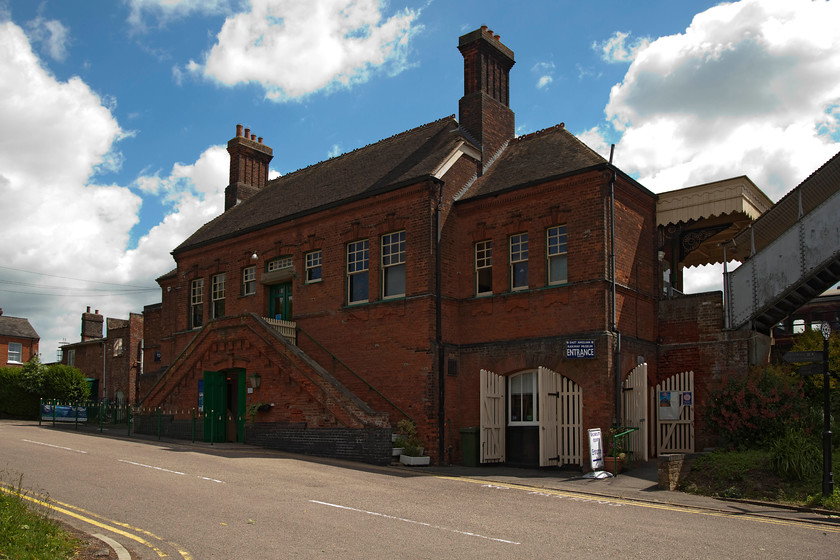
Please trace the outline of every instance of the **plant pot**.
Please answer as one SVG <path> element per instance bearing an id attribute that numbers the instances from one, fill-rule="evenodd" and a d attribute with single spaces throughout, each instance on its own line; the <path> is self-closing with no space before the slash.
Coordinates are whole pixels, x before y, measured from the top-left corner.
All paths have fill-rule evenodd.
<path id="1" fill-rule="evenodd" d="M 604 465 L 604 470 L 613 474 L 616 475 L 621 472 L 622 473 L 624 460 L 620 457 L 606 456 L 603 457 Z"/>
<path id="2" fill-rule="evenodd" d="M 404 448 L 392 448 L 392 456 L 397 457 L 401 455 L 402 455 Z"/>
<path id="3" fill-rule="evenodd" d="M 430 456 L 423 456 L 417 457 L 405 455 L 400 455 L 400 462 L 405 465 L 412 466 L 422 466 L 430 464 Z"/>

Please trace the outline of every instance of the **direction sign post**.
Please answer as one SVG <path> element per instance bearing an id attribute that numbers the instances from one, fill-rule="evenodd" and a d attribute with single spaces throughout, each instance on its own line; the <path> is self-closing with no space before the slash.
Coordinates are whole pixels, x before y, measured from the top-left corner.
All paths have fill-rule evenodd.
<path id="1" fill-rule="evenodd" d="M 795 352 L 791 351 L 786 353 L 783 357 L 783 360 L 788 363 L 812 363 L 823 362 L 824 357 L 822 351 L 803 351 Z"/>
<path id="2" fill-rule="evenodd" d="M 830 402 L 829 379 L 829 339 L 831 332 L 830 326 L 827 322 L 823 322 L 821 330 L 824 340 L 823 350 L 824 412 L 823 458 L 823 496 L 827 498 L 833 494 L 834 486 L 832 468 L 832 455 L 830 421 Z"/>

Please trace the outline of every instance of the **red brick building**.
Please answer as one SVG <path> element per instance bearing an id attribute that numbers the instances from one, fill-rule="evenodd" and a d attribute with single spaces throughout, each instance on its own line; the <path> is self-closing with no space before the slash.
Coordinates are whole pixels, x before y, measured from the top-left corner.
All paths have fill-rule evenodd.
<path id="1" fill-rule="evenodd" d="M 91 399 L 96 401 L 103 400 L 119 405 L 132 404 L 138 403 L 139 375 L 142 370 L 142 344 L 144 325 L 143 315 L 131 313 L 128 319 L 104 318 L 97 309 L 91 314 L 89 306 L 81 318 L 81 331 L 80 342 L 62 345 L 62 363 L 78 368 L 91 382 Z M 103 325 L 106 329 L 103 336 Z"/>
<path id="2" fill-rule="evenodd" d="M 479 427 L 480 461 L 535 466 L 587 464 L 586 429 L 626 423 L 622 409 L 628 373 L 644 362 L 643 390 L 689 366 L 702 378 L 704 364 L 680 362 L 687 343 L 721 336 L 723 314 L 697 322 L 698 306 L 661 317 L 662 272 L 656 215 L 657 196 L 579 141 L 562 125 L 515 138 L 508 82 L 515 55 L 486 27 L 460 37 L 459 48 L 464 58 L 464 94 L 459 103 L 459 118 L 449 116 L 268 182 L 272 149 L 240 125 L 228 145 L 232 163 L 224 213 L 198 230 L 172 252 L 178 267 L 160 278 L 162 304 L 146 307 L 142 406 L 166 411 L 168 434 L 185 435 L 192 409 L 203 413 L 204 438 L 220 441 L 244 441 L 296 451 L 380 462 L 390 459 L 390 430 L 404 417 L 416 422 L 428 454 L 439 462 L 460 461 L 468 428 Z M 710 296 L 713 316 L 720 294 Z M 641 433 L 655 439 L 650 423 Z M 253 426 L 244 429 L 252 405 Z M 653 407 L 644 396 L 641 408 Z"/>
<path id="3" fill-rule="evenodd" d="M 2 307 L 0 309 L 0 366 L 21 366 L 32 358 L 38 355 L 40 337 L 26 318 L 20 318 L 3 315 Z"/>

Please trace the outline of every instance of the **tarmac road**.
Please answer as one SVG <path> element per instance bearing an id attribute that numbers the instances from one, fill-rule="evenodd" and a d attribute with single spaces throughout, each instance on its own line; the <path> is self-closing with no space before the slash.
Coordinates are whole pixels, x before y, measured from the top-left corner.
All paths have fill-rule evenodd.
<path id="1" fill-rule="evenodd" d="M 431 468 L 379 467 L 297 456 L 242 445 L 174 443 L 106 436 L 6 420 L 0 422 L 0 468 L 3 482 L 17 482 L 17 473 L 23 473 L 23 487 L 49 496 L 60 517 L 85 530 L 108 535 L 129 550 L 133 558 L 235 559 L 242 558 L 497 558 L 629 558 L 779 558 L 834 557 L 840 548 L 840 526 L 837 519 L 813 512 L 714 500 L 655 489 L 650 464 L 610 480 L 591 480 L 567 473 L 500 468 L 435 467 Z"/>

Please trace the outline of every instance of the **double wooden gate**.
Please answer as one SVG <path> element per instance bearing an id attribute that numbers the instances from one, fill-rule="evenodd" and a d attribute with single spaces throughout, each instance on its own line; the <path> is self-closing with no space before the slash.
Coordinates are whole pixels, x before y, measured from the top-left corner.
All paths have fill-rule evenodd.
<path id="1" fill-rule="evenodd" d="M 567 464 L 581 464 L 583 450 L 582 391 L 575 382 L 547 368 L 539 367 L 538 372 L 538 403 L 540 466 L 555 466 Z M 481 395 L 480 459 L 482 463 L 504 462 L 507 409 L 506 391 L 507 378 L 486 370 L 480 370 Z"/>
<path id="2" fill-rule="evenodd" d="M 689 371 L 676 374 L 656 385 L 654 392 L 648 397 L 647 364 L 639 364 L 629 375 L 622 385 L 622 401 L 623 425 L 627 427 L 636 427 L 640 429 L 630 434 L 628 444 L 633 459 L 647 461 L 650 457 L 648 441 L 655 441 L 655 454 L 672 453 L 694 453 L 694 408 L 693 397 L 694 391 L 693 372 Z M 659 400 L 663 392 L 668 393 L 668 399 L 679 399 L 678 418 L 668 418 L 661 411 L 665 408 Z M 655 420 L 653 433 L 649 433 L 649 410 L 653 411 Z M 689 399 L 682 398 L 685 393 L 690 395 Z"/>

